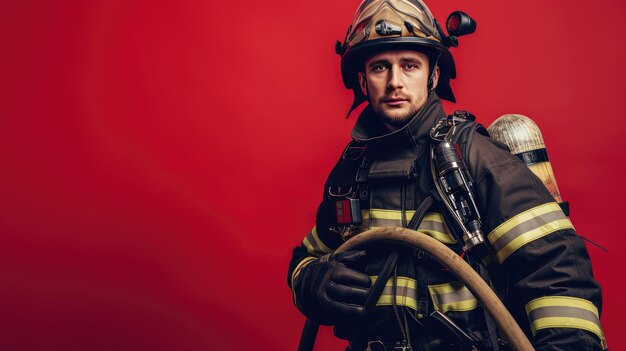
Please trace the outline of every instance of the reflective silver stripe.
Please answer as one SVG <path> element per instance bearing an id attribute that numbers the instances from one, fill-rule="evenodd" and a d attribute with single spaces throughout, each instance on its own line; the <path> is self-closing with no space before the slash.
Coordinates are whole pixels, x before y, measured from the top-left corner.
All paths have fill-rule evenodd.
<path id="1" fill-rule="evenodd" d="M 467 311 L 475 309 L 478 305 L 478 302 L 470 291 L 460 282 L 449 283 L 434 285 L 429 285 L 428 287 L 435 309 L 445 313 L 448 311 Z"/>
<path id="2" fill-rule="evenodd" d="M 471 300 L 475 299 L 469 290 L 460 290 L 460 291 L 441 294 L 437 295 L 438 302 L 443 305 L 446 304 L 450 304 L 462 301 Z"/>
<path id="3" fill-rule="evenodd" d="M 370 226 L 373 227 L 402 227 L 402 221 L 400 220 L 384 219 L 376 218 L 372 218 L 370 221 Z"/>
<path id="4" fill-rule="evenodd" d="M 396 295 L 395 296 L 396 305 L 401 306 L 405 306 L 417 310 L 417 297 L 416 282 L 413 278 L 402 277 L 397 277 Z M 393 278 L 390 278 L 387 282 L 383 291 L 377 302 L 376 306 L 385 306 L 392 305 L 394 300 L 393 291 Z M 372 284 L 374 284 L 378 276 L 371 276 Z"/>
<path id="5" fill-rule="evenodd" d="M 506 221 L 496 228 L 488 235 L 488 239 L 495 251 L 499 261 L 502 262 L 518 249 L 526 244 L 558 230 L 573 228 L 572 224 L 562 211 L 559 205 L 553 202 L 535 207 L 522 213 L 517 215 Z"/>
<path id="6" fill-rule="evenodd" d="M 530 312 L 528 316 L 531 321 L 533 321 L 541 318 L 554 317 L 556 316 L 561 317 L 573 317 L 582 319 L 598 324 L 600 323 L 598 317 L 593 312 L 575 307 L 568 307 L 562 306 L 560 307 L 544 307 L 536 309 Z"/>
<path id="7" fill-rule="evenodd" d="M 407 287 L 400 286 L 396 287 L 396 295 L 401 296 L 413 297 L 415 300 L 417 296 L 417 293 L 415 289 L 408 287 Z M 386 295 L 392 295 L 393 293 L 393 287 L 391 286 L 386 286 L 381 294 Z"/>
<path id="8" fill-rule="evenodd" d="M 606 342 L 600 323 L 598 311 L 595 305 L 589 301 L 581 298 L 562 296 L 550 296 L 534 299 L 526 305 L 526 310 L 533 335 L 539 330 L 547 328 L 575 328 L 589 331 L 597 335 L 604 346 Z"/>
<path id="9" fill-rule="evenodd" d="M 333 251 L 325 245 L 319 237 L 317 231 L 316 226 L 314 226 L 311 231 L 307 234 L 302 243 L 310 254 L 314 255 L 318 257 Z"/>

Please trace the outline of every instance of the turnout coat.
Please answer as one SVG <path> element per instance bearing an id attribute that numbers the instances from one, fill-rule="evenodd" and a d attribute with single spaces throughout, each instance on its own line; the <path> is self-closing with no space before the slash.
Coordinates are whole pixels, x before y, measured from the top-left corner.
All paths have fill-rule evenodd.
<path id="1" fill-rule="evenodd" d="M 515 156 L 502 145 L 479 133 L 470 133 L 458 147 L 472 178 L 474 193 L 482 220 L 482 229 L 492 253 L 492 261 L 488 269 L 494 288 L 537 350 L 605 350 L 606 344 L 599 320 L 601 305 L 601 292 L 598 283 L 593 279 L 590 259 L 584 243 L 576 233 L 572 224 L 538 178 Z M 326 254 L 331 253 L 348 238 L 372 227 L 407 227 L 416 209 L 434 188 L 430 167 L 430 148 L 434 141 L 429 136 L 430 129 L 445 113 L 437 96 L 433 92 L 423 108 L 402 128 L 392 132 L 368 106 L 361 114 L 352 132 L 353 142 L 346 148 L 325 184 L 323 200 L 318 210 L 315 226 L 295 249 L 290 263 L 288 281 L 291 288 L 310 262 Z M 482 339 L 485 349 L 490 348 L 486 317 L 476 299 L 462 283 L 437 262 L 419 250 L 384 245 L 367 249 L 367 261 L 361 269 L 375 281 L 390 251 L 395 250 L 399 255 L 394 277 L 390 278 L 374 309 L 368 313 L 365 325 L 349 321 L 333 321 L 336 335 L 347 340 L 353 339 L 356 333 L 366 333 L 366 340 L 400 340 L 401 336 L 397 321 L 399 309 L 413 336 L 420 340 L 437 337 L 436 332 L 424 326 L 428 316 L 436 310 L 448 315 L 462 328 Z M 336 223 L 335 195 L 342 190 L 357 186 L 357 177 L 363 178 L 363 173 L 367 173 L 360 197 L 362 224 L 355 230 L 338 230 Z M 451 233 L 455 228 L 444 209 L 437 202 L 428 210 L 417 230 L 434 237 L 463 256 L 462 246 Z M 298 298 L 294 293 L 294 303 L 299 307 Z"/>

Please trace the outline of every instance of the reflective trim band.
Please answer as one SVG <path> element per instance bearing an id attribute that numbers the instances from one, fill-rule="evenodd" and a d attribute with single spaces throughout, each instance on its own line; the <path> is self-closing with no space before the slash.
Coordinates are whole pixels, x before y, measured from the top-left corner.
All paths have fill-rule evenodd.
<path id="1" fill-rule="evenodd" d="M 417 311 L 417 300 L 406 296 L 396 295 L 396 306 L 405 306 Z M 392 295 L 381 295 L 376 305 L 379 306 L 389 306 L 393 305 L 393 299 Z"/>
<path id="2" fill-rule="evenodd" d="M 455 244 L 456 242 L 444 220 L 443 216 L 439 213 L 431 212 L 425 215 L 417 230 L 422 232 L 445 244 Z M 402 212 L 399 210 L 373 209 L 369 210 L 363 210 L 363 221 L 368 220 L 368 224 L 370 228 L 383 227 L 402 227 Z M 409 222 L 416 212 L 412 210 L 410 211 L 406 211 L 406 221 Z"/>
<path id="3" fill-rule="evenodd" d="M 376 209 L 371 209 L 369 212 L 369 222 L 370 228 L 379 227 L 402 227 L 402 211 L 398 210 Z M 410 219 L 414 215 L 415 211 L 405 211 L 407 223 Z"/>
<path id="4" fill-rule="evenodd" d="M 560 296 L 544 297 L 535 299 L 528 303 L 525 308 L 531 325 L 531 330 L 534 336 L 539 329 L 552 328 L 575 328 L 589 331 L 597 335 L 603 344 L 605 339 L 600 323 L 598 311 L 595 305 L 589 301 L 581 298 Z"/>
<path id="5" fill-rule="evenodd" d="M 395 296 L 396 305 L 401 306 L 405 306 L 417 311 L 417 284 L 415 279 L 404 277 L 397 277 L 396 282 L 396 298 Z M 393 305 L 393 278 L 390 278 L 387 282 L 384 289 L 376 304 L 378 306 L 386 306 Z M 370 276 L 373 285 L 378 277 L 376 276 Z"/>
<path id="6" fill-rule="evenodd" d="M 478 302 L 470 291 L 460 282 L 449 283 L 434 285 L 429 285 L 428 287 L 435 309 L 443 313 L 450 311 L 469 311 L 474 309 L 478 306 Z"/>
<path id="7" fill-rule="evenodd" d="M 321 256 L 328 253 L 333 251 L 325 245 L 319 237 L 317 230 L 315 225 L 311 231 L 307 234 L 302 243 L 310 254 L 317 256 Z"/>
<path id="8" fill-rule="evenodd" d="M 308 265 L 308 264 L 316 259 L 315 257 L 306 257 L 301 261 L 300 261 L 292 273 L 291 279 L 292 295 L 294 304 L 298 305 L 297 304 L 296 299 L 295 290 L 293 287 L 296 279 L 300 273 L 302 269 Z"/>
<path id="9" fill-rule="evenodd" d="M 450 230 L 446 224 L 442 214 L 433 212 L 425 215 L 421 223 L 418 228 L 418 231 L 422 232 L 445 244 L 456 244 L 457 242 L 452 235 Z"/>
<path id="10" fill-rule="evenodd" d="M 496 228 L 488 235 L 488 239 L 492 246 L 500 263 L 522 246 L 556 231 L 566 229 L 573 229 L 573 225 L 565 215 L 557 203 L 554 202 L 538 206 L 517 215 L 506 221 Z"/>
<path id="11" fill-rule="evenodd" d="M 308 264 L 316 259 L 315 257 L 305 257 L 296 267 L 293 272 L 291 282 L 292 280 L 292 285 L 293 287 L 293 283 L 303 268 L 307 266 Z"/>

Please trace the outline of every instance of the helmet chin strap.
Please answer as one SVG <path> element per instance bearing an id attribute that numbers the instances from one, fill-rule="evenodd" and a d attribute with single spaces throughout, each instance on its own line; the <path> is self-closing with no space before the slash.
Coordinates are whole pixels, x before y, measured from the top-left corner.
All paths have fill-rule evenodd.
<path id="1" fill-rule="evenodd" d="M 429 93 L 435 90 L 434 83 L 434 76 L 436 69 L 438 65 L 438 62 L 441 56 L 439 53 L 432 67 L 429 78 L 428 83 L 428 89 Z"/>

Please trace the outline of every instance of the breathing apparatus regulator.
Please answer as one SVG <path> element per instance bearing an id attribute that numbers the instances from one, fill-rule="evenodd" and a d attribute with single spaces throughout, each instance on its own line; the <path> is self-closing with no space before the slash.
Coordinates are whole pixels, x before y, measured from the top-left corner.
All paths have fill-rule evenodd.
<path id="1" fill-rule="evenodd" d="M 456 223 L 462 234 L 460 240 L 463 244 L 463 250 L 471 253 L 472 259 L 481 260 L 490 254 L 489 248 L 485 241 L 480 216 L 473 192 L 473 182 L 468 170 L 460 155 L 458 141 L 462 134 L 461 128 L 471 128 L 478 129 L 481 125 L 473 123 L 469 124 L 465 122 L 472 122 L 476 119 L 470 112 L 458 110 L 453 114 L 439 120 L 437 124 L 431 129 L 430 137 L 439 143 L 431 147 L 431 171 L 435 186 L 442 202 Z M 471 135 L 472 131 L 469 131 L 467 135 Z"/>

